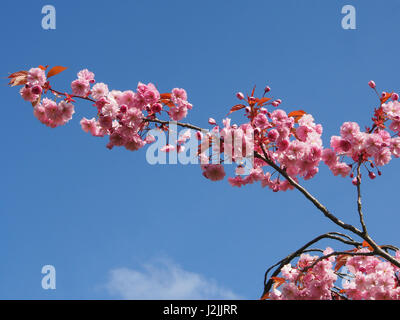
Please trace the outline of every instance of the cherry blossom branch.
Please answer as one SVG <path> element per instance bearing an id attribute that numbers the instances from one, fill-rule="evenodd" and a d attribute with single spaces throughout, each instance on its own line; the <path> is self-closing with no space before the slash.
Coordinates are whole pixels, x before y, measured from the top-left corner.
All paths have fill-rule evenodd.
<path id="1" fill-rule="evenodd" d="M 68 98 L 77 98 L 90 101 L 95 103 L 97 101 L 88 97 L 85 97 L 77 95 L 72 95 L 74 94 L 69 95 L 69 94 L 58 91 L 50 87 L 47 89 L 49 90 L 54 94 L 57 96 L 61 96 L 60 95 L 64 96 Z"/>
<path id="2" fill-rule="evenodd" d="M 351 237 L 341 233 L 335 232 L 327 232 L 329 233 L 322 234 L 313 239 L 292 253 L 266 270 L 264 278 L 264 290 L 262 296 L 264 296 L 271 288 L 273 284 L 273 277 L 278 276 L 284 266 L 289 263 L 295 258 L 299 256 L 303 253 L 305 253 L 307 248 L 323 239 L 327 238 L 339 241 L 346 244 L 351 245 L 355 247 L 359 247 L 362 245 L 360 242 L 354 241 Z M 267 282 L 269 272 L 279 264 L 279 266 L 274 272 L 271 276 Z"/>
<path id="3" fill-rule="evenodd" d="M 363 230 L 363 234 L 367 234 L 367 229 L 365 224 L 362 210 L 361 195 L 361 172 L 360 174 L 361 158 L 357 166 L 357 178 L 356 176 L 357 182 L 357 204 L 360 222 L 361 225 Z"/>
<path id="4" fill-rule="evenodd" d="M 363 232 L 354 226 L 344 222 L 339 219 L 334 215 L 323 205 L 302 186 L 293 179 L 287 174 L 285 170 L 275 164 L 268 156 L 263 146 L 261 145 L 264 157 L 255 151 L 254 156 L 264 161 L 277 171 L 284 177 L 289 181 L 289 183 L 302 193 L 305 197 L 313 203 L 315 207 L 321 211 L 324 215 L 326 217 L 337 225 L 344 229 L 349 230 L 363 239 L 374 249 L 374 253 L 384 258 L 392 263 L 398 267 L 400 267 L 400 262 L 394 258 L 389 254 L 377 245 L 364 229 L 363 227 Z M 176 122 L 177 126 L 183 127 L 200 131 L 204 131 L 205 129 L 186 123 Z M 158 123 L 164 125 L 165 125 L 171 122 L 166 121 L 155 118 L 156 119 L 151 119 L 147 118 L 145 121 Z M 362 212 L 360 218 L 364 226 L 365 226 L 363 219 Z M 280 273 L 278 272 L 276 275 Z"/>
<path id="5" fill-rule="evenodd" d="M 362 210 L 360 166 L 370 162 L 372 168 L 387 164 L 392 156 L 400 158 L 400 137 L 393 138 L 400 132 L 400 106 L 398 94 L 383 92 L 380 97 L 374 84 L 371 80 L 369 84 L 379 96 L 380 107 L 374 109 L 373 126 L 362 133 L 358 124 L 354 122 L 344 122 L 340 129 L 340 136 L 332 136 L 330 148 L 324 149 L 322 145 L 322 126 L 315 123 L 313 117 L 302 110 L 293 111 L 288 114 L 279 108 L 271 112 L 266 109 L 267 105 L 278 106 L 282 100 L 265 97 L 265 93 L 271 89 L 267 86 L 264 90 L 264 94 L 261 99 L 254 97 L 255 87 L 247 99 L 240 91 L 235 96 L 244 102 L 231 107 L 230 113 L 243 109 L 249 121 L 239 126 L 230 124 L 231 119 L 227 118 L 223 120 L 224 129 L 220 129 L 215 120 L 210 118 L 208 123 L 214 125 L 213 132 L 220 134 L 220 141 L 225 150 L 235 147 L 230 141 L 231 135 L 240 134 L 242 144 L 246 144 L 235 161 L 247 156 L 247 142 L 251 141 L 255 149 L 254 157 L 264 162 L 258 163 L 246 178 L 242 178 L 243 164 L 238 161 L 235 178 L 229 178 L 230 185 L 239 187 L 259 180 L 263 187 L 268 186 L 275 192 L 296 188 L 327 218 L 342 229 L 347 230 L 363 239 L 363 243 L 358 242 L 346 234 L 332 232 L 321 235 L 312 240 L 268 269 L 264 277 L 264 294 L 268 293 L 275 280 L 282 281 L 293 279 L 293 272 L 298 273 L 300 269 L 305 272 L 323 260 L 335 256 L 343 255 L 352 256 L 378 256 L 384 259 L 375 258 L 384 268 L 387 260 L 400 269 L 400 262 L 388 253 L 388 250 L 399 250 L 393 246 L 379 246 L 368 234 Z M 109 136 L 107 148 L 124 147 L 128 150 L 135 151 L 156 140 L 152 135 L 143 136 L 151 129 L 150 122 L 164 131 L 171 131 L 170 124 L 197 131 L 196 136 L 200 143 L 199 158 L 207 163 L 201 166 L 205 177 L 213 181 L 221 180 L 226 176 L 222 164 L 208 164 L 209 157 L 202 153 L 203 147 L 207 149 L 214 146 L 214 140 L 209 134 L 203 139 L 201 132 L 209 131 L 187 123 L 177 122 L 186 117 L 192 106 L 187 100 L 187 95 L 185 89 L 175 88 L 169 93 L 160 93 L 152 83 L 144 84 L 139 82 L 136 92 L 114 90 L 110 91 L 105 83 L 96 83 L 93 73 L 86 69 L 82 70 L 77 74 L 78 78 L 71 83 L 72 94 L 64 93 L 53 89 L 47 79 L 63 71 L 65 67 L 58 66 L 51 68 L 45 76 L 46 67 L 40 66 L 26 71 L 19 71 L 9 76 L 11 86 L 24 85 L 19 92 L 23 99 L 32 103 L 34 116 L 42 123 L 53 128 L 63 125 L 72 119 L 74 111 L 73 97 L 93 102 L 97 110 L 96 118 L 81 120 L 81 126 L 84 131 L 98 137 Z M 352 166 L 344 162 L 346 157 L 353 161 L 358 158 L 356 178 L 352 181 L 357 187 L 357 209 L 362 230 L 341 220 L 333 214 L 317 199 L 298 182 L 298 177 L 311 178 L 318 172 L 318 165 L 322 160 L 335 175 L 354 177 Z M 325 237 L 356 247 L 351 251 L 323 251 L 317 248 L 308 248 Z M 328 272 L 323 277 L 330 288 L 328 292 L 317 292 L 319 298 L 346 298 L 333 290 L 334 273 Z M 49 91 L 57 97 L 66 97 L 62 102 L 42 97 L 42 92 L 47 93 Z M 177 144 L 176 151 L 182 151 L 183 144 L 189 136 L 185 133 Z M 326 255 L 320 257 L 300 256 L 308 252 L 321 252 Z M 166 121 L 156 118 L 161 112 L 166 112 L 171 120 Z M 300 255 L 298 266 L 291 269 L 290 262 Z M 301 286 L 291 282 L 292 287 L 285 287 L 286 293 L 294 288 L 302 290 Z M 386 129 L 385 121 L 391 121 L 389 128 L 396 133 L 393 137 Z M 160 150 L 168 152 L 176 148 L 168 144 Z M 335 266 L 341 269 L 343 258 L 337 257 Z M 262 167 L 266 164 L 275 169 L 265 173 Z M 332 259 L 323 263 L 329 269 L 332 265 Z M 394 276 L 399 281 L 397 273 L 400 270 L 392 267 Z M 276 268 L 271 278 L 267 282 L 268 272 Z M 372 180 L 377 176 L 367 169 Z M 276 278 L 280 272 L 286 278 Z M 396 258 L 400 258 L 400 252 L 396 252 Z M 285 181 L 280 181 L 280 176 L 285 177 Z M 274 174 L 279 176 L 275 179 L 271 179 Z M 369 247 L 369 252 L 365 252 L 365 247 Z M 347 296 L 351 297 L 351 292 L 346 292 Z M 281 297 L 274 292 L 275 298 Z M 314 277 L 311 271 L 309 277 Z"/>
<path id="6" fill-rule="evenodd" d="M 400 261 L 397 260 L 377 245 L 373 239 L 369 236 L 367 232 L 362 231 L 352 225 L 344 223 L 335 216 L 329 212 L 327 208 L 324 206 L 303 187 L 299 184 L 286 173 L 286 171 L 281 168 L 274 163 L 274 161 L 270 160 L 263 146 L 261 146 L 264 154 L 264 157 L 255 152 L 255 156 L 261 159 L 266 162 L 288 180 L 290 184 L 294 186 L 297 189 L 309 200 L 329 219 L 339 226 L 354 233 L 366 241 L 373 249 L 376 254 L 387 260 L 396 266 L 400 268 Z"/>
<path id="7" fill-rule="evenodd" d="M 322 260 L 327 259 L 333 256 L 337 256 L 341 255 L 346 256 L 374 256 L 376 253 L 372 251 L 370 252 L 353 252 L 339 251 L 335 251 L 320 257 L 314 261 L 311 265 L 307 266 L 301 270 L 302 273 L 306 273 L 307 271 L 311 269 Z"/>
<path id="8" fill-rule="evenodd" d="M 206 131 L 206 130 L 197 126 L 187 123 L 176 122 L 176 125 L 182 127 L 192 129 L 198 131 Z M 143 121 L 147 122 L 158 123 L 162 125 L 168 125 L 173 122 L 169 120 L 170 121 L 159 120 L 161 119 L 155 118 L 148 118 L 150 117 L 143 119 Z"/>
<path id="9" fill-rule="evenodd" d="M 303 187 L 287 174 L 285 170 L 276 165 L 274 161 L 269 158 L 263 146 L 261 146 L 264 154 L 264 158 L 256 152 L 255 157 L 259 158 L 267 163 L 277 171 L 284 177 L 289 181 L 289 183 L 302 193 L 305 197 L 313 203 L 315 207 L 321 211 L 326 217 L 342 228 L 351 231 L 356 234 L 362 237 L 363 233 L 362 231 L 352 225 L 345 223 L 329 212 L 329 210 L 324 206 L 313 196 Z"/>

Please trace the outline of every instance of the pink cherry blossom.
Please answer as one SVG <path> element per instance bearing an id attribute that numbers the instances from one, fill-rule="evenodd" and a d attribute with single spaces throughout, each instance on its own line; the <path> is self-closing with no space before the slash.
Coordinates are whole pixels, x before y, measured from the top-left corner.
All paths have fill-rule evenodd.
<path id="1" fill-rule="evenodd" d="M 204 164 L 206 165 L 202 165 L 201 168 L 203 171 L 203 176 L 212 181 L 218 181 L 224 179 L 225 175 L 224 167 L 220 164 Z"/>
<path id="2" fill-rule="evenodd" d="M 103 97 L 108 96 L 109 92 L 109 90 L 107 85 L 103 83 L 96 83 L 93 87 L 91 91 L 91 94 L 93 98 L 97 100 Z"/>
<path id="3" fill-rule="evenodd" d="M 35 85 L 43 86 L 46 82 L 47 81 L 45 73 L 41 68 L 31 68 L 28 73 L 27 78 L 27 83 L 32 86 Z"/>
<path id="4" fill-rule="evenodd" d="M 84 97 L 87 96 L 90 90 L 90 85 L 88 81 L 87 80 L 79 79 L 75 79 L 71 84 L 71 88 L 74 95 L 80 96 Z"/>

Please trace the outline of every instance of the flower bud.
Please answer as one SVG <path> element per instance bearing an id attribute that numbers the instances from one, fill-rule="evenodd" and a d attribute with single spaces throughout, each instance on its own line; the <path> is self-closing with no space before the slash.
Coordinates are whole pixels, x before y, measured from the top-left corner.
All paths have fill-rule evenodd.
<path id="1" fill-rule="evenodd" d="M 38 85 L 34 85 L 36 86 L 33 86 L 31 90 L 33 94 L 41 94 L 42 92 L 42 87 Z"/>
<path id="2" fill-rule="evenodd" d="M 399 99 L 399 95 L 397 93 L 393 93 L 391 96 L 391 98 L 393 101 L 397 101 Z"/>
<path id="3" fill-rule="evenodd" d="M 243 100 L 244 98 L 244 96 L 242 92 L 238 92 L 237 94 L 236 92 L 236 96 L 239 100 Z"/>
<path id="4" fill-rule="evenodd" d="M 371 179 L 375 179 L 376 177 L 375 173 L 371 171 L 369 173 L 369 178 Z"/>
<path id="5" fill-rule="evenodd" d="M 209 118 L 208 123 L 211 125 L 216 125 L 216 123 L 215 119 L 211 118 Z"/>
<path id="6" fill-rule="evenodd" d="M 266 93 L 270 91 L 272 89 L 268 86 L 266 86 L 264 90 L 264 93 Z"/>
<path id="7" fill-rule="evenodd" d="M 279 132 L 275 129 L 273 129 L 269 131 L 267 137 L 268 135 L 268 138 L 269 140 L 275 142 L 279 135 Z"/>
<path id="8" fill-rule="evenodd" d="M 154 113 L 158 113 L 162 111 L 162 104 L 158 103 L 154 104 L 153 104 L 151 108 L 151 111 Z"/>
<path id="9" fill-rule="evenodd" d="M 376 86 L 375 82 L 371 80 L 371 81 L 368 82 L 368 85 L 372 88 L 374 89 Z"/>

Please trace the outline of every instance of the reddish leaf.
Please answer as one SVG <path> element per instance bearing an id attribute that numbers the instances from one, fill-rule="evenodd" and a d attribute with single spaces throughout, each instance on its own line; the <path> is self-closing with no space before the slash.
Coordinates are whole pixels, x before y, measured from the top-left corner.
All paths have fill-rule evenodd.
<path id="1" fill-rule="evenodd" d="M 171 97 L 171 93 L 162 93 L 161 95 L 160 93 L 160 98 L 163 99 L 170 99 Z"/>
<path id="2" fill-rule="evenodd" d="M 26 71 L 17 71 L 19 72 L 15 72 L 9 75 L 8 78 L 12 78 L 24 75 L 26 75 L 29 73 Z"/>
<path id="3" fill-rule="evenodd" d="M 227 115 L 231 114 L 232 113 L 241 109 L 245 108 L 246 106 L 242 104 L 238 104 L 238 105 L 233 106 L 230 111 Z"/>
<path id="4" fill-rule="evenodd" d="M 265 104 L 267 102 L 273 98 L 262 97 L 264 98 L 258 99 L 257 106 L 261 106 Z"/>
<path id="5" fill-rule="evenodd" d="M 368 248 L 372 251 L 374 250 L 372 246 L 366 241 L 364 240 L 362 244 L 363 247 Z"/>
<path id="6" fill-rule="evenodd" d="M 255 85 L 252 91 L 251 96 L 253 97 L 255 92 L 256 86 L 257 85 Z"/>
<path id="7" fill-rule="evenodd" d="M 26 84 L 27 80 L 27 76 L 28 72 L 26 71 L 20 71 L 13 73 L 7 77 L 10 79 L 9 85 L 12 86 L 22 85 Z"/>
<path id="8" fill-rule="evenodd" d="M 380 98 L 381 104 L 385 103 L 391 96 L 393 92 L 389 93 L 385 93 L 385 95 Z"/>
<path id="9" fill-rule="evenodd" d="M 288 114 L 289 117 L 293 117 L 295 119 L 295 123 L 297 123 L 301 117 L 305 114 L 306 114 L 306 112 L 302 110 L 295 110 L 297 111 L 293 111 Z"/>
<path id="10" fill-rule="evenodd" d="M 56 66 L 52 68 L 51 68 L 47 74 L 47 78 L 51 77 L 58 74 L 67 69 L 66 67 L 60 66 Z"/>
<path id="11" fill-rule="evenodd" d="M 161 99 L 160 102 L 165 105 L 169 107 L 173 107 L 176 105 L 169 99 Z"/>
<path id="12" fill-rule="evenodd" d="M 280 286 L 287 281 L 283 278 L 279 277 L 271 277 L 272 280 L 274 280 L 274 288 L 278 288 Z"/>
<path id="13" fill-rule="evenodd" d="M 269 292 L 266 293 L 262 296 L 260 300 L 266 300 L 270 298 L 269 296 Z"/>
<path id="14" fill-rule="evenodd" d="M 38 68 L 42 69 L 44 72 L 48 67 L 48 65 L 45 66 L 45 67 L 41 65 L 40 64 Z"/>
<path id="15" fill-rule="evenodd" d="M 336 257 L 336 264 L 334 269 L 336 273 L 341 267 L 342 267 L 346 264 L 347 260 L 350 256 L 346 255 L 340 255 Z"/>

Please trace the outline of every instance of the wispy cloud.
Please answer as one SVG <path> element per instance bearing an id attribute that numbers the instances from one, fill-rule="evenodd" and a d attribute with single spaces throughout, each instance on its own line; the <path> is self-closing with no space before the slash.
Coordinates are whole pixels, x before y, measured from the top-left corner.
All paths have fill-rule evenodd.
<path id="1" fill-rule="evenodd" d="M 206 278 L 200 274 L 184 270 L 174 262 L 165 259 L 154 263 L 144 265 L 142 271 L 126 268 L 121 268 L 110 270 L 110 277 L 107 286 L 109 293 L 119 298 L 126 299 L 154 299 L 158 300 L 169 299 L 181 299 L 185 300 L 204 299 L 242 299 L 230 290 L 219 286 L 214 280 Z"/>

